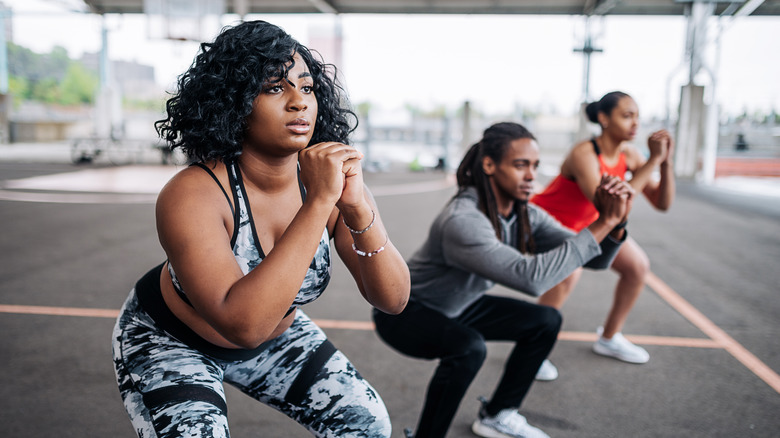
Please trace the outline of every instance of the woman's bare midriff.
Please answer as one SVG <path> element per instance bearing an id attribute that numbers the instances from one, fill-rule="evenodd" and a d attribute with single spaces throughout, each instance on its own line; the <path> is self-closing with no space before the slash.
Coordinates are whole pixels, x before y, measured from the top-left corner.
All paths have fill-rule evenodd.
<path id="1" fill-rule="evenodd" d="M 186 303 L 179 297 L 174 289 L 169 272 L 166 265 L 162 270 L 160 278 L 162 294 L 164 301 L 173 314 L 190 328 L 197 334 L 205 340 L 220 347 L 237 349 L 242 348 L 234 344 L 226 339 L 200 316 L 190 305 Z M 268 339 L 269 340 L 281 335 L 293 322 L 296 312 L 293 311 L 281 321 Z"/>

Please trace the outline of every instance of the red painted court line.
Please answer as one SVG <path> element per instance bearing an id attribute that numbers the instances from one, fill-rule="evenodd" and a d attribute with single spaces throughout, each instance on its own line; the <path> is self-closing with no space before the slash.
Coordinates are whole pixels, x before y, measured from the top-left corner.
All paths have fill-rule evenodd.
<path id="1" fill-rule="evenodd" d="M 716 325 L 651 272 L 645 283 L 678 312 L 710 338 L 689 338 L 628 335 L 628 339 L 638 344 L 698 348 L 723 348 L 776 391 L 780 394 L 780 376 Z M 44 315 L 116 318 L 120 311 L 111 309 L 80 308 L 20 305 L 0 305 L 0 313 L 31 314 Z M 316 324 L 325 329 L 374 330 L 374 323 L 366 321 L 355 321 L 315 319 Z M 559 340 L 586 342 L 594 342 L 597 338 L 596 333 L 572 332 L 564 331 L 559 334 Z"/>
<path id="2" fill-rule="evenodd" d="M 715 349 L 724 348 L 720 343 L 708 338 L 663 337 L 659 336 L 631 335 L 626 335 L 627 339 L 634 343 L 646 345 L 671 346 L 693 348 L 713 348 Z M 598 334 L 591 332 L 577 332 L 561 331 L 557 339 L 565 341 L 588 342 L 595 342 L 598 338 Z"/>
<path id="3" fill-rule="evenodd" d="M 704 333 L 721 346 L 751 371 L 764 381 L 777 392 L 780 393 L 780 376 L 725 332 L 679 295 L 652 272 L 648 275 L 646 283 L 651 288 L 677 311 Z"/>
<path id="4" fill-rule="evenodd" d="M 324 329 L 338 329 L 357 330 L 374 331 L 374 325 L 372 322 L 364 321 L 331 320 L 321 319 L 313 319 L 314 322 L 320 327 Z"/>
<path id="5" fill-rule="evenodd" d="M 0 313 L 29 314 L 55 316 L 99 317 L 100 318 L 116 318 L 120 310 L 108 309 L 61 307 L 18 305 L 0 305 Z M 357 321 L 335 320 L 319 319 L 314 321 L 322 328 L 335 329 L 362 330 L 374 330 L 374 324 L 370 322 Z"/>
<path id="6" fill-rule="evenodd" d="M 114 318 L 118 316 L 119 311 L 111 309 L 77 308 L 18 305 L 0 305 L 0 313 L 30 314 L 56 316 L 68 316 Z M 706 348 L 723 348 L 723 346 L 710 339 L 684 338 L 647 336 L 629 335 L 628 338 L 634 342 L 647 345 L 653 345 Z M 315 323 L 323 329 L 336 329 L 374 331 L 374 323 L 367 321 L 357 321 L 322 319 L 314 319 Z M 596 333 L 572 332 L 563 331 L 559 335 L 560 340 L 584 342 L 594 342 L 598 339 Z"/>
<path id="7" fill-rule="evenodd" d="M 0 305 L 0 313 L 34 314 L 39 315 L 70 316 L 92 317 L 115 318 L 119 315 L 119 310 L 107 309 L 81 308 L 51 307 L 45 306 L 14 305 Z"/>

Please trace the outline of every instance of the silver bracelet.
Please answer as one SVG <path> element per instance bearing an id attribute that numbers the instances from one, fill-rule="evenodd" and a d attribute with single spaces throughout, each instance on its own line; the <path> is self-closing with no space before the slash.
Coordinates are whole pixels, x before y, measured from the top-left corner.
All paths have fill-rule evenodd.
<path id="1" fill-rule="evenodd" d="M 385 246 L 389 241 L 389 237 L 388 235 L 385 242 L 382 246 L 375 250 L 370 252 L 366 252 L 359 249 L 358 249 L 354 243 L 352 243 L 352 248 L 358 256 L 367 257 L 371 257 L 385 250 Z"/>
<path id="2" fill-rule="evenodd" d="M 376 213 L 375 213 L 372 208 L 372 219 L 369 225 L 362 230 L 356 230 L 352 228 L 347 224 L 342 215 L 342 221 L 349 231 L 353 234 L 362 234 L 366 232 L 370 229 L 371 229 L 375 222 L 376 217 Z"/>

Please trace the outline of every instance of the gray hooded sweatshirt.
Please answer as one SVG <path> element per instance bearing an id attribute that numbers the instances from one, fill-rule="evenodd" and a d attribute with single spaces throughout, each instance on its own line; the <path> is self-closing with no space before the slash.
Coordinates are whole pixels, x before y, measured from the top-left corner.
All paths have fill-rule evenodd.
<path id="1" fill-rule="evenodd" d="M 408 261 L 411 277 L 411 299 L 451 318 L 456 317 L 497 283 L 533 296 L 539 296 L 566 278 L 580 265 L 596 269 L 604 269 L 610 266 L 619 249 L 621 243 L 608 236 L 599 244 L 587 228 L 576 234 L 564 227 L 545 211 L 532 204 L 528 204 L 529 221 L 536 246 L 536 254 L 523 254 L 516 247 L 517 217 L 501 218 L 504 241 L 498 240 L 488 217 L 479 210 L 476 188 L 469 187 L 456 195 L 444 208 L 432 224 L 427 239 Z"/>

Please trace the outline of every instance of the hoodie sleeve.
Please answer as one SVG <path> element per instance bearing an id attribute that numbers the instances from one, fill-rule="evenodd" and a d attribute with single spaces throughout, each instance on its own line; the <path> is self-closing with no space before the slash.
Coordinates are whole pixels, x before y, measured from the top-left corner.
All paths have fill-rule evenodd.
<path id="1" fill-rule="evenodd" d="M 460 269 L 472 272 L 500 284 L 534 296 L 539 296 L 569 276 L 574 270 L 601 253 L 601 248 L 587 229 L 576 235 L 557 225 L 555 235 L 561 241 L 558 245 L 536 254 L 523 254 L 515 248 L 500 241 L 488 219 L 477 209 L 451 216 L 442 226 L 442 247 L 444 257 L 447 263 Z M 532 224 L 532 229 L 543 229 L 555 225 L 543 220 Z"/>

